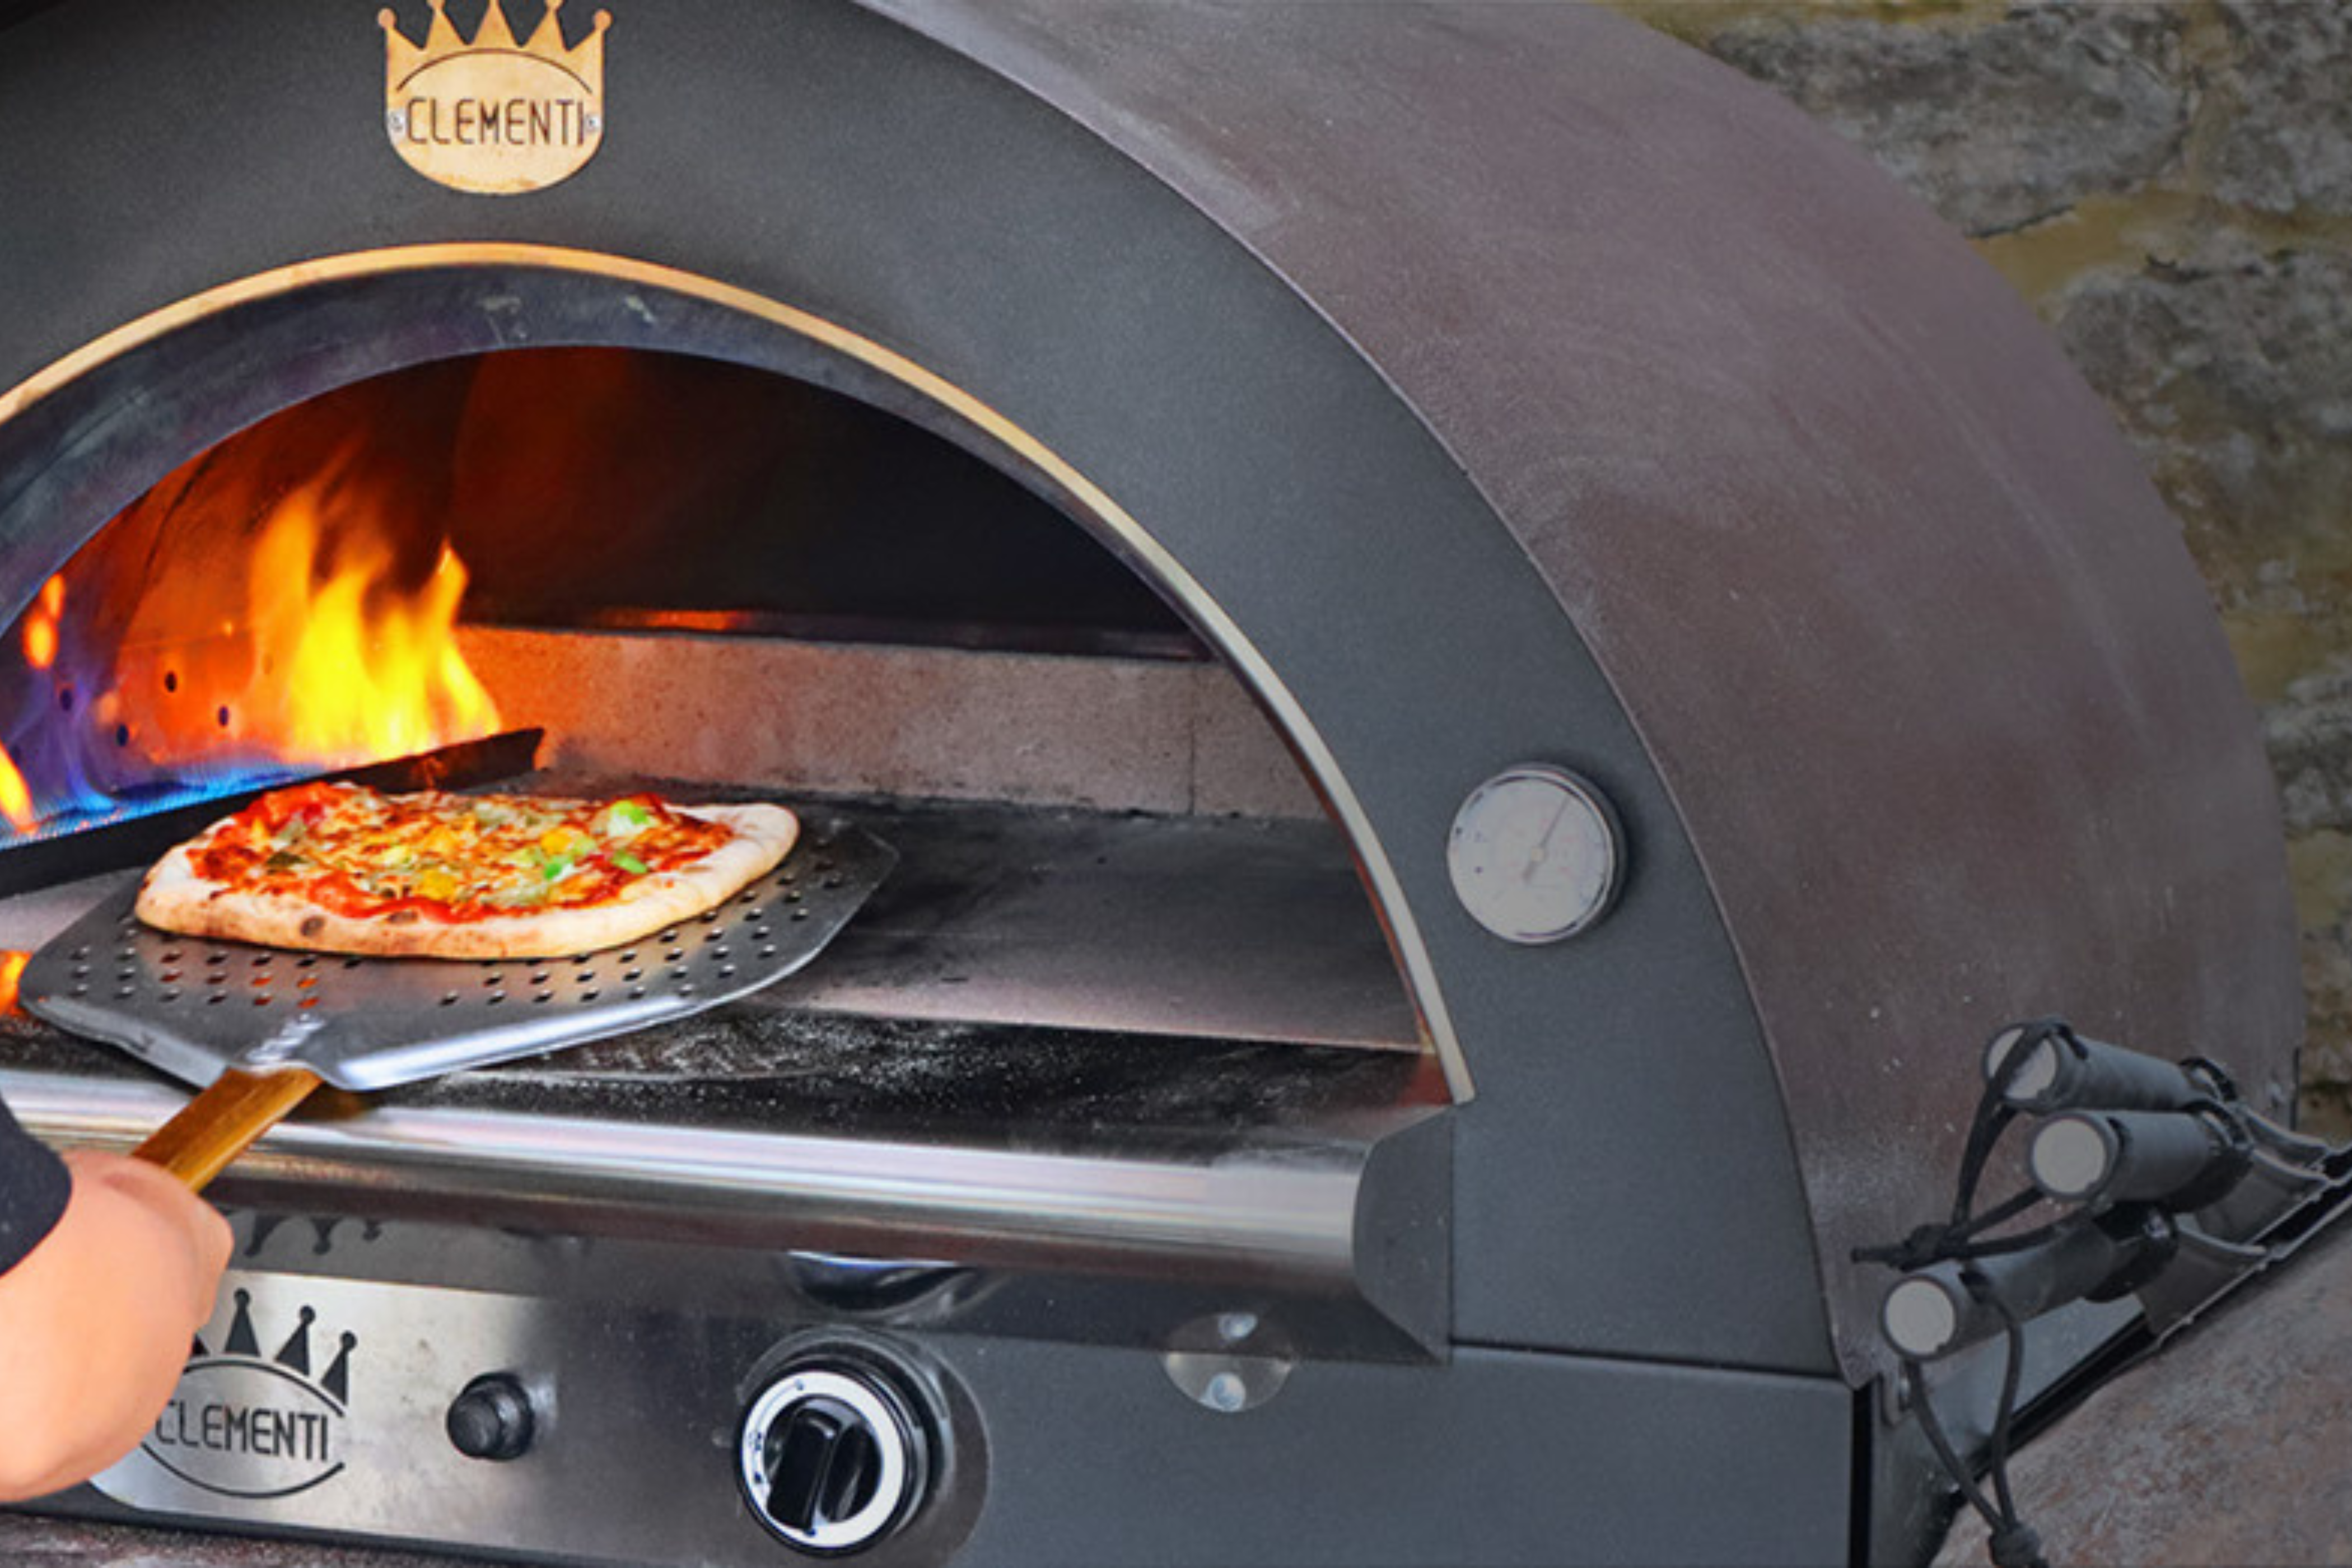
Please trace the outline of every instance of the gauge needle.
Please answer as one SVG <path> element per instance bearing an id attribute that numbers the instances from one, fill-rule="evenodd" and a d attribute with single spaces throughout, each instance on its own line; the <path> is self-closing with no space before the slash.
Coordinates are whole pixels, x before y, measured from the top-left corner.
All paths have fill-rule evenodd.
<path id="1" fill-rule="evenodd" d="M 1567 814 L 1571 802 L 1564 797 L 1557 808 L 1549 825 L 1534 847 L 1522 871 L 1520 879 L 1524 883 L 1531 883 L 1536 871 L 1548 858 L 1549 847 L 1561 822 Z"/>

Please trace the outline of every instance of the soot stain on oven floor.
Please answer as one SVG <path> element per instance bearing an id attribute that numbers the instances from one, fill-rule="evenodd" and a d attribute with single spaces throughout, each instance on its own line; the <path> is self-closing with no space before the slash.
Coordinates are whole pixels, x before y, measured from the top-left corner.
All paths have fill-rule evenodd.
<path id="1" fill-rule="evenodd" d="M 394 1091 L 395 1101 L 811 1133 L 838 1130 L 992 1145 L 1053 1142 L 1106 1130 L 1228 1135 L 1236 1128 L 1276 1130 L 1388 1112 L 1427 1093 L 1421 1056 L 1407 1050 L 1038 1023 L 986 1023 L 835 1011 L 780 1003 L 769 993 L 658 1027 Z M 841 943 L 851 965 L 905 983 L 973 961 L 947 933 L 969 921 L 992 940 L 1034 916 L 1030 897 L 1047 883 L 1074 889 L 1082 919 L 1059 933 L 1076 940 L 1111 918 L 1106 898 L 1160 908 L 1240 878 L 1260 893 L 1274 886 L 1312 889 L 1290 913 L 1319 930 L 1360 900 L 1349 858 L 1327 824 L 1243 824 L 956 803 L 846 798 L 807 805 L 838 808 L 900 849 L 901 862 Z M 759 798 L 761 792 L 650 779 L 622 781 L 684 798 Z M 1371 983 L 1391 985 L 1377 933 L 1359 908 L 1373 947 Z M 554 773 L 533 783 L 555 794 L 576 782 Z M 816 963 L 845 964 L 831 949 Z"/>
<path id="2" fill-rule="evenodd" d="M 473 1070 L 373 1097 L 380 1104 L 430 1105 L 777 1131 L 877 1130 L 994 1142 L 1111 1127 L 1182 1132 L 1315 1122 L 1351 1113 L 1380 1113 L 1415 1098 L 1422 1077 L 1412 1055 L 1273 1041 L 1234 1041 L 786 1012 L 737 1003 L 671 1026 L 580 1046 L 550 1057 Z M 13 1009 L 0 1013 L 0 1061 L 18 1070 L 175 1083 L 109 1047 L 81 1040 Z"/>
<path id="3" fill-rule="evenodd" d="M 399 1093 L 401 1102 L 604 1115 L 650 1121 L 684 1118 L 703 1125 L 823 1131 L 845 1126 L 993 1142 L 1106 1127 L 1189 1131 L 1321 1121 L 1336 1114 L 1386 1110 L 1406 1097 L 1415 1079 L 1415 1058 L 1402 1054 L 1292 1044 L 1118 1035 L 1023 1026 L 982 1025 L 787 1012 L 739 1004 L 659 1029 L 587 1045 L 541 1059 L 475 1071 Z"/>

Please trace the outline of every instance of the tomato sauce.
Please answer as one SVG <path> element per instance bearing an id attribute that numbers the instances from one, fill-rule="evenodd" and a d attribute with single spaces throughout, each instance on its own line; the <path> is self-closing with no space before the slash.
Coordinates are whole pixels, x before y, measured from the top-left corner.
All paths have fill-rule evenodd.
<path id="1" fill-rule="evenodd" d="M 536 801 L 516 796 L 382 796 L 355 786 L 312 783 L 267 794 L 219 826 L 189 858 L 197 876 L 224 887 L 291 896 L 345 918 L 451 924 L 614 902 L 632 882 L 699 860 L 735 837 L 728 826 L 677 812 L 654 795 L 636 795 L 614 803 Z M 418 882 L 445 884 L 450 896 L 436 898 L 418 889 Z M 615 862 L 623 855 L 642 870 Z"/>

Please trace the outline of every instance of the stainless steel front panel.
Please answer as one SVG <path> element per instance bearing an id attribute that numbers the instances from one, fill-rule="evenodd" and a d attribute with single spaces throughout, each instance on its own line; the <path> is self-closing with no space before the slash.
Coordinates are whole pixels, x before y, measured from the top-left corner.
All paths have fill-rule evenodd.
<path id="1" fill-rule="evenodd" d="M 101 1496 L 142 1513 L 509 1550 L 605 1563 L 656 1563 L 749 1568 L 791 1560 L 740 1507 L 732 1477 L 734 1427 L 765 1353 L 797 1326 L 789 1318 L 711 1323 L 476 1291 L 233 1272 L 176 1394 L 137 1451 L 91 1483 Z M 883 1565 L 939 1560 L 969 1527 L 984 1446 L 966 1399 L 922 1363 L 928 1395 L 950 1452 L 926 1508 L 866 1560 Z M 511 1461 L 473 1459 L 457 1450 L 444 1427 L 449 1405 L 475 1376 L 506 1372 L 529 1392 L 536 1418 L 531 1447 Z"/>
<path id="2" fill-rule="evenodd" d="M 268 1266 L 235 1273 L 203 1351 L 142 1453 L 50 1509 L 260 1534 L 297 1530 L 534 1562 L 657 1568 L 775 1568 L 803 1561 L 751 1519 L 736 1482 L 739 1420 L 781 1369 L 812 1354 L 881 1355 L 909 1374 L 939 1460 L 935 1487 L 903 1531 L 856 1560 L 885 1568 L 927 1563 L 1051 1565 L 1305 1563 L 1789 1563 L 1837 1561 L 1845 1549 L 1852 1403 L 1834 1381 L 1471 1349 L 1443 1368 L 1301 1361 L 1267 1397 L 1219 1407 L 1179 1386 L 1159 1348 L 1088 1346 L 917 1328 L 846 1329 L 789 1303 L 686 1318 L 575 1293 L 562 1300 L 309 1277 L 309 1236 L 289 1226 L 251 1242 Z M 481 1373 L 507 1373 L 530 1393 L 541 1416 L 533 1447 L 510 1462 L 465 1458 L 442 1430 L 448 1402 Z M 299 1568 L 314 1548 L 243 1542 L 236 1562 Z M 0 1543 L 23 1534 L 0 1518 Z"/>

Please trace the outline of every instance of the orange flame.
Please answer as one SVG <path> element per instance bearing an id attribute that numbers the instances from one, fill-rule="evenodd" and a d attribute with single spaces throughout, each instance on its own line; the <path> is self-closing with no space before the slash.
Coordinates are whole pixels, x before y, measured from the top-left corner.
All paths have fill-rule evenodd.
<path id="1" fill-rule="evenodd" d="M 53 664 L 58 648 L 58 623 L 65 603 L 65 581 L 61 573 L 47 578 L 35 605 L 26 613 L 23 643 L 26 666 L 36 670 L 47 670 Z"/>
<path id="2" fill-rule="evenodd" d="M 114 685 L 89 703 L 90 721 L 168 765 L 228 752 L 329 767 L 403 755 L 495 731 L 500 724 L 496 705 L 458 653 L 453 633 L 467 572 L 446 547 L 428 578 L 413 588 L 400 583 L 396 546 L 400 534 L 383 459 L 352 440 L 300 481 L 276 491 L 267 464 L 223 460 L 191 475 L 191 495 L 167 506 L 180 529 L 245 553 L 242 573 L 191 563 L 151 584 L 117 651 Z"/>
<path id="3" fill-rule="evenodd" d="M 498 731 L 499 710 L 456 647 L 467 568 L 435 536 L 449 494 L 449 433 L 437 409 L 362 384 L 287 409 L 183 463 L 114 519 L 42 587 L 0 649 L 18 662 L 25 688 L 0 751 L 0 816 L 26 831 L 60 805 L 94 810 L 124 790 L 157 781 L 201 781 L 262 764 L 338 767 L 421 752 Z"/>
<path id="4" fill-rule="evenodd" d="M 392 550 L 380 531 L 346 532 L 332 571 L 316 582 L 325 512 L 316 486 L 293 491 L 268 520 L 255 547 L 247 577 L 249 621 L 256 641 L 257 679 L 247 687 L 242 704 L 244 735 L 263 738 L 285 760 L 326 763 L 408 754 L 498 729 L 498 708 L 457 649 L 453 632 L 467 574 L 453 552 L 444 546 L 431 577 L 414 595 L 397 596 L 384 591 L 394 568 Z"/>
<path id="5" fill-rule="evenodd" d="M 14 1009 L 18 999 L 21 977 L 31 955 L 28 952 L 17 950 L 0 950 L 0 1012 Z"/>
<path id="6" fill-rule="evenodd" d="M 20 831 L 31 828 L 37 821 L 28 788 L 21 773 L 4 748 L 0 748 L 0 815 Z"/>
<path id="7" fill-rule="evenodd" d="M 419 493 L 403 455 L 361 432 L 321 442 L 315 425 L 268 423 L 184 464 L 100 532 L 66 571 L 49 579 L 20 623 L 22 663 L 36 677 L 45 750 L 0 751 L 0 815 L 22 830 L 72 794 L 266 761 L 330 767 L 416 752 L 497 731 L 499 710 L 457 650 L 454 631 L 467 574 L 446 546 L 419 579 L 433 497 Z M 52 783 L 60 755 L 80 783 Z M 74 581 L 75 618 L 66 619 L 68 573 Z M 18 759 L 37 771 L 30 788 Z"/>
<path id="8" fill-rule="evenodd" d="M 66 586 L 62 573 L 48 577 L 34 604 L 26 613 L 23 643 L 26 664 L 34 671 L 46 670 L 54 663 L 58 649 L 58 619 L 64 608 Z M 19 830 L 30 829 L 37 818 L 29 789 L 23 774 L 4 746 L 0 748 L 0 815 Z"/>

